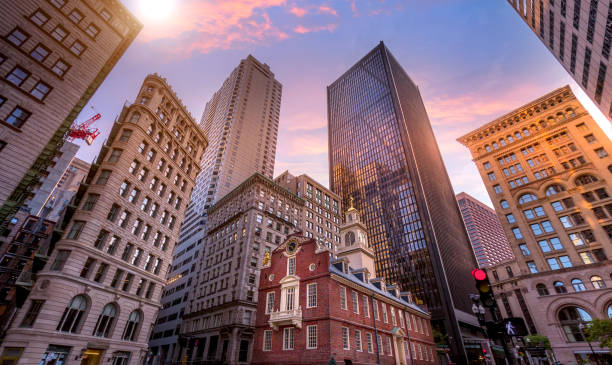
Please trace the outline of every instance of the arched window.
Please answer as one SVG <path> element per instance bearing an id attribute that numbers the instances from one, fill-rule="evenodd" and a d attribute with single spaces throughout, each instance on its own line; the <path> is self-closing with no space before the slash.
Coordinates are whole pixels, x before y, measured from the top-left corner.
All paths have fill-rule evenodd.
<path id="1" fill-rule="evenodd" d="M 497 143 L 498 142 L 493 141 L 495 142 L 492 142 L 492 145 L 493 149 L 498 149 L 499 147 Z"/>
<path id="2" fill-rule="evenodd" d="M 582 281 L 581 279 L 575 278 L 571 281 L 573 287 L 576 292 L 585 291 L 586 291 L 586 287 Z"/>
<path id="3" fill-rule="evenodd" d="M 131 117 L 130 120 L 131 123 L 136 123 L 138 122 L 140 117 L 140 113 L 136 112 L 134 112 Z"/>
<path id="4" fill-rule="evenodd" d="M 530 134 L 529 130 L 526 128 L 522 130 L 522 132 L 524 136 L 529 136 Z"/>
<path id="5" fill-rule="evenodd" d="M 590 280 L 592 284 L 595 289 L 602 289 L 606 288 L 605 282 L 603 280 L 600 276 L 594 275 L 595 276 L 591 276 Z"/>
<path id="6" fill-rule="evenodd" d="M 575 111 L 573 110 L 575 109 L 569 108 L 567 109 L 566 110 L 566 114 L 570 117 L 572 117 L 576 115 Z"/>
<path id="7" fill-rule="evenodd" d="M 135 341 L 137 337 L 137 334 L 141 320 L 141 315 L 138 310 L 134 310 L 134 311 L 130 313 L 122 337 L 123 340 L 131 341 Z"/>
<path id="8" fill-rule="evenodd" d="M 506 139 L 508 140 L 508 143 L 513 143 L 514 141 L 513 137 L 511 135 L 507 135 Z"/>
<path id="9" fill-rule="evenodd" d="M 56 329 L 56 330 L 64 332 L 73 333 L 77 333 L 80 324 L 87 309 L 87 300 L 85 296 L 81 295 L 76 295 L 78 296 L 73 297 L 69 304 L 66 308 Z"/>
<path id="10" fill-rule="evenodd" d="M 491 152 L 492 150 L 490 145 L 485 145 L 485 149 L 487 152 Z"/>
<path id="11" fill-rule="evenodd" d="M 595 176 L 588 174 L 584 175 L 582 175 L 577 178 L 576 179 L 575 181 L 576 185 L 580 186 L 590 184 L 598 181 L 598 180 Z"/>
<path id="12" fill-rule="evenodd" d="M 560 112 L 556 114 L 557 120 L 557 121 L 561 121 L 567 118 L 566 117 L 563 113 L 562 113 Z"/>
<path id="13" fill-rule="evenodd" d="M 103 308 L 102 312 L 98 318 L 97 322 L 92 335 L 100 337 L 109 337 L 111 329 L 113 325 L 116 316 L 117 308 L 115 304 L 109 303 Z"/>
<path id="14" fill-rule="evenodd" d="M 506 146 L 506 142 L 504 138 L 501 138 L 499 141 L 499 142 L 501 146 Z"/>
<path id="15" fill-rule="evenodd" d="M 509 207 L 509 205 L 507 201 L 505 200 L 501 200 L 500 202 L 500 206 L 504 209 L 508 209 Z"/>
<path id="16" fill-rule="evenodd" d="M 549 292 L 545 284 L 539 283 L 541 284 L 537 284 L 536 287 L 537 291 L 540 296 L 545 296 L 549 295 Z"/>
<path id="17" fill-rule="evenodd" d="M 149 136 L 150 135 L 154 132 L 155 128 L 153 124 L 149 126 L 146 132 Z"/>
<path id="18" fill-rule="evenodd" d="M 563 191 L 565 191 L 565 188 L 562 186 L 558 184 L 554 184 L 547 187 L 545 192 L 547 196 L 549 196 L 554 195 Z"/>
<path id="19" fill-rule="evenodd" d="M 516 133 L 515 131 L 515 136 L 516 140 L 520 140 L 522 137 L 521 133 L 518 131 Z"/>
<path id="20" fill-rule="evenodd" d="M 567 293 L 567 289 L 561 281 L 555 281 L 554 284 L 555 292 L 559 294 Z"/>
<path id="21" fill-rule="evenodd" d="M 528 193 L 521 195 L 518 200 L 520 204 L 524 204 L 532 201 L 536 201 L 537 199 L 537 198 L 534 194 Z"/>
<path id="22" fill-rule="evenodd" d="M 586 323 L 592 322 L 592 317 L 582 308 L 575 306 L 569 306 L 562 309 L 559 313 L 558 318 L 561 326 L 566 335 L 568 342 L 581 342 L 585 341 L 583 331 L 581 327 Z"/>
<path id="23" fill-rule="evenodd" d="M 345 246 L 352 246 L 355 242 L 355 236 L 353 232 L 347 232 L 345 236 Z"/>
<path id="24" fill-rule="evenodd" d="M 612 319 L 612 304 L 609 304 L 607 308 L 607 314 L 608 318 Z"/>

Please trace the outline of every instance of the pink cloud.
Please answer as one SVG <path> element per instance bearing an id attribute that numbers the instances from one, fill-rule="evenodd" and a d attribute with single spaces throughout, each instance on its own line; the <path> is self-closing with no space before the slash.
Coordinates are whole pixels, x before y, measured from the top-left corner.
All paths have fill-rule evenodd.
<path id="1" fill-rule="evenodd" d="M 293 30 L 295 33 L 304 34 L 313 32 L 326 31 L 332 32 L 336 29 L 338 25 L 336 24 L 327 24 L 329 25 L 325 25 L 308 27 L 301 25 L 296 26 Z"/>
<path id="2" fill-rule="evenodd" d="M 288 11 L 291 13 L 300 18 L 304 16 L 308 13 L 308 10 L 304 8 L 299 8 L 301 7 L 294 6 Z"/>
<path id="3" fill-rule="evenodd" d="M 318 7 L 318 13 L 325 14 L 330 14 L 336 16 L 338 16 L 336 10 L 327 5 L 322 5 Z"/>

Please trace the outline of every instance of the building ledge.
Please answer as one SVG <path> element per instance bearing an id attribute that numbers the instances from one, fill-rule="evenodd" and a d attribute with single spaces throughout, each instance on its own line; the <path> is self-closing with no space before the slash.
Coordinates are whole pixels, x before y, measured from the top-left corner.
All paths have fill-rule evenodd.
<path id="1" fill-rule="evenodd" d="M 293 325 L 298 328 L 302 328 L 302 313 L 301 306 L 297 308 L 292 310 L 284 311 L 278 311 L 270 313 L 269 323 L 271 328 L 278 330 L 279 326 L 289 325 Z"/>

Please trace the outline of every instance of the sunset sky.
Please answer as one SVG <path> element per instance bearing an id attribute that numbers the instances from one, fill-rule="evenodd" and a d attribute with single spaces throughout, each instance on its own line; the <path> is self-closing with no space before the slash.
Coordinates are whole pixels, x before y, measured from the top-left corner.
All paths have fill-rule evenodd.
<path id="1" fill-rule="evenodd" d="M 144 28 L 99 89 L 79 118 L 80 122 L 99 111 L 103 118 L 95 125 L 103 132 L 92 146 L 82 145 L 77 157 L 92 162 L 124 103 L 133 101 L 145 76 L 156 71 L 166 78 L 198 122 L 207 101 L 242 58 L 250 54 L 269 65 L 283 86 L 275 175 L 287 169 L 294 174 L 306 173 L 327 186 L 328 182 L 326 87 L 382 40 L 419 86 L 456 194 L 465 191 L 489 204 L 489 199 L 468 151 L 455 140 L 459 136 L 567 83 L 610 135 L 612 130 L 608 122 L 505 0 L 371 0 L 304 1 L 278 0 L 121 0 L 144 23 Z"/>

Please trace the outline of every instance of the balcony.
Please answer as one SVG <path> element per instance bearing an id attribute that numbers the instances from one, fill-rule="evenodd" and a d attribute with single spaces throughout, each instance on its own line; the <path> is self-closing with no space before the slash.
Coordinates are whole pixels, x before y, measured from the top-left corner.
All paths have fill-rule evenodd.
<path id="1" fill-rule="evenodd" d="M 302 313 L 301 306 L 297 308 L 292 310 L 278 311 L 270 313 L 270 317 L 269 322 L 271 329 L 278 330 L 279 326 L 292 325 L 298 328 L 302 328 Z"/>

